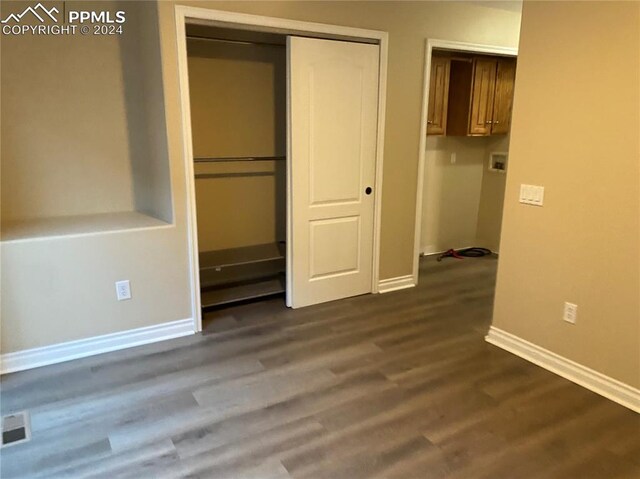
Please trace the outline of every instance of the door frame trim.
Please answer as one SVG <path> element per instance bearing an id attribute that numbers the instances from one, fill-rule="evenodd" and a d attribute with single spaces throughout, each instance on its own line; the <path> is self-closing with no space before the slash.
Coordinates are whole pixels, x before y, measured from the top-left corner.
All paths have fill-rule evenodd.
<path id="1" fill-rule="evenodd" d="M 176 5 L 174 9 L 182 128 L 183 152 L 186 176 L 185 180 L 191 292 L 191 304 L 194 321 L 194 329 L 197 333 L 202 330 L 197 229 L 194 168 L 192 159 L 193 153 L 187 54 L 186 29 L 187 21 L 235 29 L 286 34 L 290 35 L 294 34 L 338 40 L 359 41 L 378 44 L 380 48 L 376 160 L 373 245 L 371 293 L 377 293 L 379 286 L 380 244 L 385 118 L 387 78 L 387 64 L 389 36 L 387 32 L 280 18 L 195 7 Z M 290 226 L 291 194 L 289 181 L 287 181 L 287 234 L 289 235 Z M 287 305 L 290 306 L 291 277 L 287 274 Z M 292 249 L 290 240 L 287 244 L 287 262 L 291 264 Z M 291 165 L 288 157 L 287 162 L 287 172 L 290 177 Z"/>
<path id="2" fill-rule="evenodd" d="M 418 284 L 419 260 L 421 247 L 423 198 L 425 166 L 426 156 L 427 120 L 432 52 L 434 48 L 469 53 L 480 53 L 516 57 L 518 53 L 518 48 L 443 40 L 430 38 L 425 41 L 425 55 L 423 77 L 423 93 L 420 126 L 419 156 L 418 163 L 414 237 L 413 278 L 416 285 Z"/>

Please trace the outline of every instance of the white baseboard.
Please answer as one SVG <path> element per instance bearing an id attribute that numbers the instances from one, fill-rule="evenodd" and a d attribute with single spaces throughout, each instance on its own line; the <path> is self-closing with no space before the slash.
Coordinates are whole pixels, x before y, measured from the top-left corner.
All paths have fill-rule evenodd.
<path id="1" fill-rule="evenodd" d="M 132 347 L 173 338 L 194 334 L 194 319 L 184 319 L 151 326 L 52 345 L 9 353 L 0 355 L 0 374 L 4 374 L 62 362 L 103 353 Z"/>
<path id="2" fill-rule="evenodd" d="M 422 246 L 420 254 L 422 255 L 420 256 L 428 256 L 432 255 L 439 254 L 443 251 L 442 250 L 434 245 L 428 245 L 426 246 Z"/>
<path id="3" fill-rule="evenodd" d="M 485 338 L 487 342 L 499 347 L 550 371 L 628 408 L 640 414 L 640 390 L 598 372 L 511 334 L 492 326 Z"/>
<path id="4" fill-rule="evenodd" d="M 427 246 L 422 249 L 421 255 L 424 256 L 429 256 L 441 254 L 449 250 L 449 248 L 447 249 L 436 248 L 435 246 Z M 456 247 L 450 249 L 459 250 L 464 249 L 472 247 L 473 246 L 462 246 L 460 247 Z"/>
<path id="5" fill-rule="evenodd" d="M 378 293 L 386 293 L 399 290 L 408 288 L 415 287 L 416 283 L 415 283 L 413 275 L 407 275 L 403 276 L 381 280 L 379 281 L 378 286 Z"/>

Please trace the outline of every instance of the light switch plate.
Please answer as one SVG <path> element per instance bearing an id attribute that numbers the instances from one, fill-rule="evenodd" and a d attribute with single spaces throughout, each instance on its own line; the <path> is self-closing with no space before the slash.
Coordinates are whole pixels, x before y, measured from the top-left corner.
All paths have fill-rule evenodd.
<path id="1" fill-rule="evenodd" d="M 565 302 L 564 307 L 563 320 L 572 324 L 575 324 L 577 319 L 577 312 L 578 306 L 573 303 Z"/>
<path id="2" fill-rule="evenodd" d="M 537 206 L 542 206 L 544 201 L 544 186 L 521 184 L 520 191 L 520 195 L 519 199 L 520 203 Z"/>

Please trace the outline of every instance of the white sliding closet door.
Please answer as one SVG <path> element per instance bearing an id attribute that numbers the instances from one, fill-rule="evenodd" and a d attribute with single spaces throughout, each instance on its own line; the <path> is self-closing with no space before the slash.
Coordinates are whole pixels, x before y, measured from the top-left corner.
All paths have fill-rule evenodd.
<path id="1" fill-rule="evenodd" d="M 288 67 L 289 187 L 291 257 L 288 266 L 289 281 L 288 303 L 295 308 L 371 292 L 372 286 L 374 195 L 380 193 L 374 191 L 378 101 L 379 45 L 295 37 L 288 37 Z"/>

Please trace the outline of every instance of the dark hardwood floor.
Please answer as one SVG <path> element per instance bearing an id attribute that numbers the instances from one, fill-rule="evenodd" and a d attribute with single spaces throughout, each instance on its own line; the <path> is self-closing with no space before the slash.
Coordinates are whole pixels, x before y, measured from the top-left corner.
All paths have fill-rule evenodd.
<path id="1" fill-rule="evenodd" d="M 608 478 L 640 478 L 640 416 L 587 390 L 484 342 L 491 315 L 496 259 L 422 260 L 419 287 L 378 296 L 364 296 L 297 310 L 286 309 L 280 298 L 235 307 L 206 315 L 206 333 L 5 376 L 1 379 L 3 414 L 27 408 L 31 414 L 33 437 L 30 442 L 1 449 L 1 478 L 28 477 L 165 478 L 192 477 L 223 479 L 494 478 Z"/>

